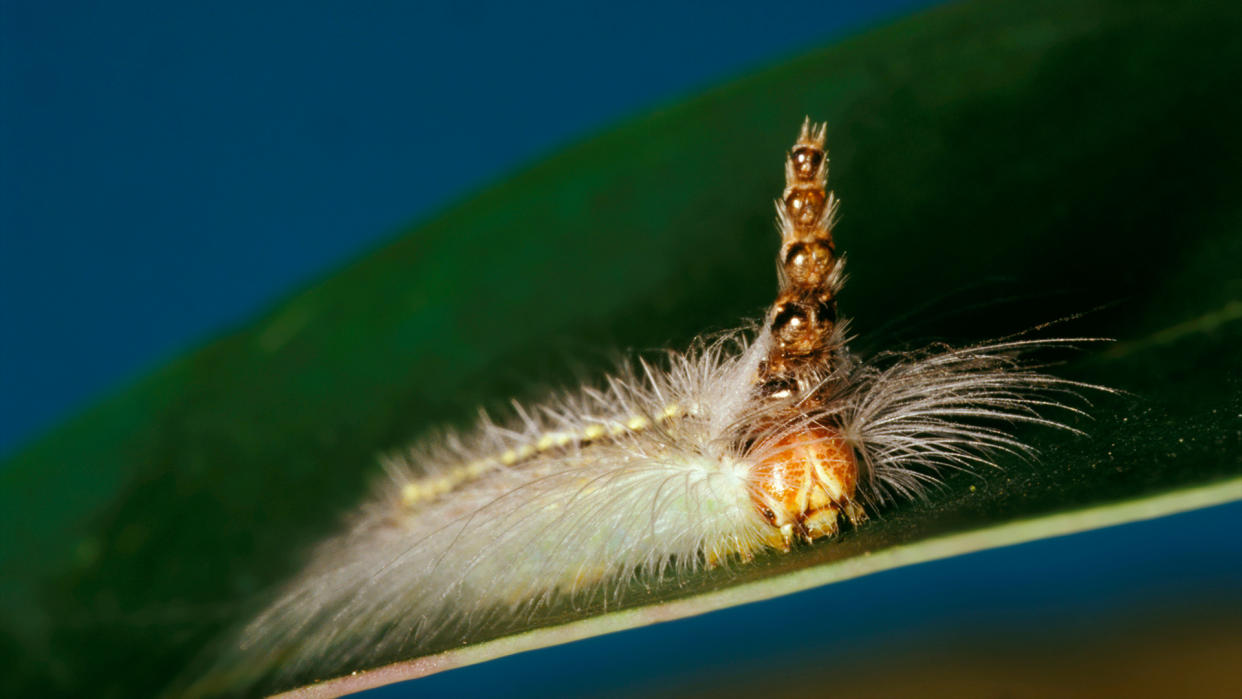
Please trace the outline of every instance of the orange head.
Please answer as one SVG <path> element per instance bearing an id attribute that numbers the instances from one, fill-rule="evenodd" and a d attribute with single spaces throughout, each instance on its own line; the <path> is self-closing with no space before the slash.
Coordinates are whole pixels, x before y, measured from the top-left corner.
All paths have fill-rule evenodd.
<path id="1" fill-rule="evenodd" d="M 855 521 L 862 516 L 860 507 L 853 501 L 858 479 L 858 464 L 852 448 L 836 430 L 813 424 L 804 430 L 791 433 L 770 443 L 760 443 L 758 451 L 764 458 L 751 469 L 748 477 L 752 501 L 757 509 L 779 532 L 779 538 L 773 537 L 773 544 L 788 550 L 796 534 L 807 541 L 836 533 L 838 515 L 843 512 Z"/>

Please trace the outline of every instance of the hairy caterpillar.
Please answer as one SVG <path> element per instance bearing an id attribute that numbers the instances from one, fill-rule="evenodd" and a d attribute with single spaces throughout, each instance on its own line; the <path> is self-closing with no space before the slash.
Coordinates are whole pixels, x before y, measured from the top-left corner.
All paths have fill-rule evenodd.
<path id="1" fill-rule="evenodd" d="M 1059 399 L 1080 385 L 1041 372 L 1022 358 L 1025 353 L 1069 340 L 1014 340 L 861 359 L 849 352 L 847 322 L 837 317 L 836 298 L 845 278 L 832 236 L 837 201 L 826 188 L 825 127 L 806 121 L 785 161 L 786 188 L 778 202 L 780 293 L 757 331 L 732 332 L 656 362 L 637 360 L 604 382 L 529 408 L 515 403 L 515 419 L 500 425 L 484 416 L 473 432 L 449 435 L 386 459 L 390 479 L 342 535 L 320 546 L 310 564 L 242 634 L 241 650 L 249 663 L 290 676 L 324 667 L 368 667 L 425 637 L 461 634 L 499 615 L 510 616 L 581 596 L 621 602 L 631 581 L 674 578 L 696 569 L 749 561 L 764 549 L 781 551 L 833 535 L 893 499 L 917 497 L 942 469 L 988 465 L 996 452 L 1030 452 L 1005 426 L 1016 422 L 1065 427 L 1046 412 L 1074 409 Z"/>

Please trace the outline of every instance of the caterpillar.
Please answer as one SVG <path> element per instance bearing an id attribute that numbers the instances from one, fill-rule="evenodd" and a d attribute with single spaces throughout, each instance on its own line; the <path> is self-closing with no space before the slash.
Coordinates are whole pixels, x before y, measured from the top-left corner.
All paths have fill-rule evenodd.
<path id="1" fill-rule="evenodd" d="M 933 346 L 917 352 L 890 352 L 864 358 L 851 353 L 848 322 L 836 312 L 845 266 L 832 238 L 838 202 L 827 186 L 826 126 L 806 120 L 784 162 L 786 186 L 777 201 L 779 293 L 760 324 L 698 341 L 689 350 L 630 361 L 602 382 L 530 406 L 514 403 L 513 419 L 499 423 L 483 414 L 474 430 L 443 435 L 383 459 L 388 478 L 341 534 L 317 547 L 309 563 L 239 635 L 235 656 L 284 676 L 311 675 L 342 667 L 367 668 L 429 637 L 466 637 L 469 630 L 568 600 L 588 597 L 622 605 L 634 580 L 657 584 L 709 567 L 745 565 L 763 551 L 783 552 L 829 538 L 899 500 L 920 497 L 946 470 L 990 467 L 999 454 L 1032 455 L 1032 448 L 1012 433 L 1019 422 L 1069 430 L 1058 411 L 1082 412 L 1072 404 L 1081 384 L 1046 373 L 1027 357 L 1034 351 L 1075 341 L 1016 338 L 961 347 Z"/>

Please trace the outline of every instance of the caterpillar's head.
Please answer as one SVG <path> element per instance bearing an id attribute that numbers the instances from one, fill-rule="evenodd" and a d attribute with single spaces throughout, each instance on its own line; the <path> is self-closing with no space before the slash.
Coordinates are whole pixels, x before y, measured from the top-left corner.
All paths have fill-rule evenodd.
<path id="1" fill-rule="evenodd" d="M 818 425 L 813 425 L 760 444 L 751 452 L 759 459 L 749 472 L 748 483 L 752 501 L 759 513 L 776 529 L 771 543 L 788 551 L 796 536 L 808 541 L 837 533 L 839 515 L 843 513 L 855 522 L 863 517 L 862 510 L 853 500 L 858 482 L 858 463 L 852 447 L 836 430 Z"/>

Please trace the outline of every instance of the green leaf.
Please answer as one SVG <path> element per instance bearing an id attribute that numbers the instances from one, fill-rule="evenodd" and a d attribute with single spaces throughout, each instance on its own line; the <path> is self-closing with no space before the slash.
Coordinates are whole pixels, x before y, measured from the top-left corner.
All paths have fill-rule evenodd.
<path id="1" fill-rule="evenodd" d="M 160 369 L 26 448 L 0 470 L 3 673 L 10 694 L 149 695 L 167 687 L 211 641 L 252 611 L 251 600 L 298 569 L 304 552 L 364 496 L 377 452 L 400 446 L 435 424 L 466 424 L 476 409 L 605 368 L 604 348 L 683 346 L 694 336 L 759 314 L 775 289 L 771 200 L 781 187 L 781 157 L 804 114 L 828 120 L 833 186 L 843 203 L 837 242 L 848 252 L 851 280 L 840 302 L 867 350 L 915 339 L 978 341 L 1086 311 L 1063 327 L 1066 333 L 1119 338 L 1089 350 L 1059 374 L 1128 391 L 1096 400 L 1085 438 L 1032 432 L 1040 463 L 1006 463 L 1003 471 L 950 477 L 929 501 L 902 505 L 837 540 L 631 596 L 631 607 L 604 615 L 555 609 L 537 619 L 538 628 L 481 633 L 477 645 L 363 678 L 389 679 L 758 599 L 897 565 L 1242 497 L 1242 365 L 1236 348 L 1242 343 L 1242 130 L 1242 12 L 1235 3 L 1098 2 L 961 3 L 943 7 L 848 40 L 618 126 L 490 188 L 290 298 L 259 319 Z"/>

